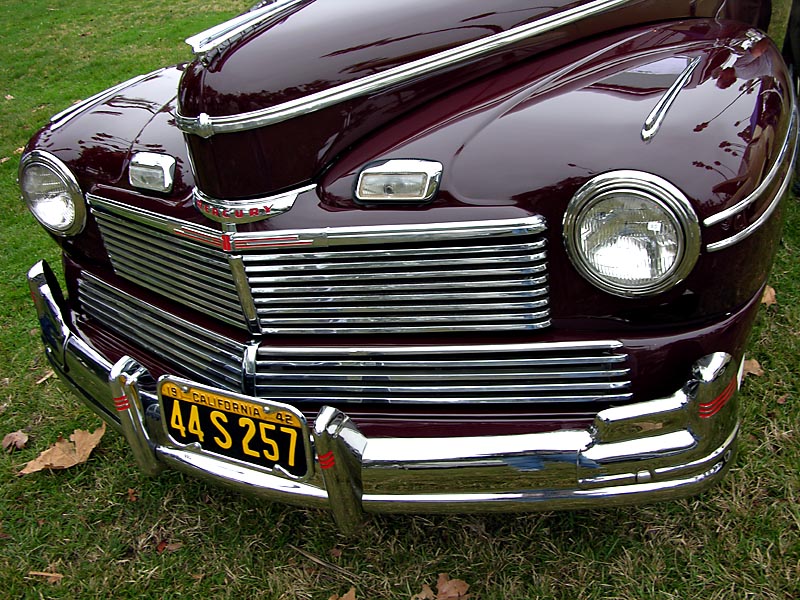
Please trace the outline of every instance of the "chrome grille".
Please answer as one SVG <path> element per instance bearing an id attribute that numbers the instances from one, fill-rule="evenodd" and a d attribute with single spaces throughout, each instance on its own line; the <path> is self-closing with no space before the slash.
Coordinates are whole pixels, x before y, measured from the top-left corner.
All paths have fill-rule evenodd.
<path id="1" fill-rule="evenodd" d="M 185 306 L 256 333 L 326 334 L 347 333 L 419 333 L 465 331 L 502 331 L 541 329 L 550 325 L 545 230 L 542 218 L 382 227 L 337 228 L 259 233 L 226 233 L 172 219 L 89 194 L 89 200 L 116 273 L 126 279 Z"/>
<path id="2" fill-rule="evenodd" d="M 462 346 L 458 347 L 395 347 L 360 349 L 336 348 L 301 348 L 285 349 L 262 346 L 257 351 L 256 384 L 257 395 L 288 401 L 443 404 L 452 403 L 571 403 L 630 400 L 631 396 L 627 356 L 616 341 L 593 342 Z"/>
<path id="3" fill-rule="evenodd" d="M 262 332 L 328 333 L 466 331 L 540 328 L 549 325 L 545 241 L 540 236 L 530 235 L 509 243 L 479 241 L 474 245 L 446 243 L 361 249 L 353 247 L 315 252 L 280 252 L 242 256 Z"/>
<path id="4" fill-rule="evenodd" d="M 350 348 L 328 347 L 277 348 L 264 345 L 259 346 L 245 376 L 247 347 L 165 312 L 88 274 L 79 281 L 79 299 L 82 311 L 111 331 L 175 367 L 177 374 L 236 391 L 253 389 L 256 396 L 296 403 L 310 402 L 419 404 L 556 403 L 587 403 L 627 401 L 631 400 L 628 359 L 619 342 L 608 341 L 494 345 Z"/>
<path id="5" fill-rule="evenodd" d="M 99 279 L 87 274 L 79 282 L 79 300 L 83 312 L 100 322 L 111 331 L 126 338 L 146 351 L 176 366 L 181 374 L 193 376 L 199 381 L 210 383 L 227 389 L 242 390 L 244 346 L 165 312 L 132 296 L 112 287 Z"/>
<path id="6" fill-rule="evenodd" d="M 163 231 L 145 222 L 98 209 L 95 202 L 93 213 L 101 230 L 104 242 L 115 270 L 119 275 L 148 289 L 189 307 L 224 321 L 242 327 L 246 325 L 235 282 L 225 253 Z"/>

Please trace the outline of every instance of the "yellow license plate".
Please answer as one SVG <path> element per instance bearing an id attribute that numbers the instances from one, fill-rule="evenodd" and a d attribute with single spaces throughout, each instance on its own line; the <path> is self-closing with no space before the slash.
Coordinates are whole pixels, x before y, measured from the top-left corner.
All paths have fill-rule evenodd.
<path id="1" fill-rule="evenodd" d="M 310 453 L 307 425 L 302 414 L 290 406 L 239 395 L 166 376 L 160 380 L 158 389 L 163 421 L 170 437 L 178 444 L 198 446 L 204 451 L 267 468 L 294 478 L 301 478 L 307 475 Z"/>

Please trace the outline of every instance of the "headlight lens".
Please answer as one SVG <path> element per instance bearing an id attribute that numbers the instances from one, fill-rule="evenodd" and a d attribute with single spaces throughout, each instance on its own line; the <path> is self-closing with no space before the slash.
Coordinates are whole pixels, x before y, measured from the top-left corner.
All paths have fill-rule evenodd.
<path id="1" fill-rule="evenodd" d="M 583 276 L 598 287 L 613 294 L 627 297 L 653 295 L 667 290 L 686 277 L 698 260 L 700 245 L 699 222 L 687 198 L 673 185 L 657 176 L 635 171 L 615 171 L 598 176 L 584 185 L 570 202 L 564 220 L 565 242 L 571 259 Z"/>
<path id="2" fill-rule="evenodd" d="M 411 159 L 393 159 L 381 163 L 370 165 L 363 169 L 360 174 L 356 185 L 355 194 L 356 199 L 365 202 L 426 202 L 433 199 L 438 189 L 443 168 L 441 163 L 434 161 Z"/>
<path id="3" fill-rule="evenodd" d="M 75 235 L 81 231 L 85 222 L 85 206 L 82 192 L 74 176 L 60 160 L 51 154 L 43 151 L 32 151 L 24 156 L 20 162 L 19 183 L 23 197 L 33 215 L 46 229 L 59 236 Z"/>

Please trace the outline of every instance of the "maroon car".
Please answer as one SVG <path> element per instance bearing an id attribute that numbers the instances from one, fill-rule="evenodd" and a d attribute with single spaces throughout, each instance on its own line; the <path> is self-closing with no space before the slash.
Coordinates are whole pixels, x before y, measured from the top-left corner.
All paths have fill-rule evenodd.
<path id="1" fill-rule="evenodd" d="M 63 248 L 65 293 L 44 261 L 28 273 L 47 355 L 58 375 L 96 412 L 125 436 L 143 472 L 174 468 L 272 500 L 330 508 L 341 528 L 357 527 L 362 512 L 514 511 L 605 506 L 678 497 L 699 492 L 720 479 L 732 461 L 739 424 L 736 399 L 744 350 L 781 231 L 781 199 L 791 178 L 797 130 L 793 90 L 781 55 L 763 32 L 735 15 L 743 3 L 717 0 L 382 0 L 279 0 L 265 3 L 189 40 L 195 59 L 124 82 L 56 115 L 29 143 L 19 165 L 22 194 L 33 214 Z"/>

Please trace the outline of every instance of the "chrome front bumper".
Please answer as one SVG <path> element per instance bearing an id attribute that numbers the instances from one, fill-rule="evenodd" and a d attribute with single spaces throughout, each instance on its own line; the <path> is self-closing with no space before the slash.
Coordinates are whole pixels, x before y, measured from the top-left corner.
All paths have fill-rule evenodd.
<path id="1" fill-rule="evenodd" d="M 160 418 L 152 377 L 133 359 L 126 357 L 113 364 L 87 344 L 65 320 L 66 305 L 58 284 L 47 264 L 39 261 L 27 274 L 37 310 L 46 352 L 55 372 L 96 412 L 125 436 L 141 469 L 152 476 L 166 466 L 217 482 L 266 499 L 331 509 L 339 526 L 347 531 L 357 527 L 363 512 L 476 512 L 542 510 L 609 506 L 688 496 L 709 487 L 722 477 L 733 456 L 738 429 L 736 392 L 742 376 L 739 364 L 728 354 L 720 351 L 697 359 L 689 380 L 674 395 L 601 411 L 589 428 L 541 433 L 500 436 L 434 438 L 366 438 L 344 412 L 332 407 L 322 407 L 314 422 L 311 437 L 314 460 L 309 476 L 299 481 L 277 476 L 266 470 L 203 453 L 190 446 L 180 446 L 169 438 Z"/>

